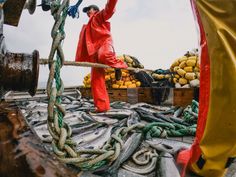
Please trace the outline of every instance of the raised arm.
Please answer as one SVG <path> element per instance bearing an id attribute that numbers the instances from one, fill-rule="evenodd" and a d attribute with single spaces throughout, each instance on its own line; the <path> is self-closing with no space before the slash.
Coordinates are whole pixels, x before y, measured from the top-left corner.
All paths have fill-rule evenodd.
<path id="1" fill-rule="evenodd" d="M 103 13 L 103 17 L 105 21 L 111 18 L 115 11 L 115 7 L 118 0 L 108 0 L 106 4 L 105 8 L 102 13 Z"/>

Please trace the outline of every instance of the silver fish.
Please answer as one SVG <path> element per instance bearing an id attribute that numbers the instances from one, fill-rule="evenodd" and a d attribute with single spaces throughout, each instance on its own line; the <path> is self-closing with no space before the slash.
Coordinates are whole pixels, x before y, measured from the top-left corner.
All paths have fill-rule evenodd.
<path id="1" fill-rule="evenodd" d="M 110 167 L 106 166 L 101 169 L 98 170 L 94 173 L 106 177 L 117 177 L 118 175 L 118 170 L 122 163 L 126 161 L 135 151 L 139 146 L 141 144 L 142 138 L 142 134 L 140 133 L 135 133 L 131 135 L 125 143 L 120 155 L 118 157 L 116 160 Z"/>
<path id="2" fill-rule="evenodd" d="M 121 109 L 112 109 L 106 112 L 100 113 L 93 114 L 95 113 L 89 113 L 92 115 L 106 116 L 110 118 L 121 119 L 127 118 L 129 116 L 134 112 L 131 110 L 129 110 L 125 109 L 127 110 Z"/>
<path id="3" fill-rule="evenodd" d="M 95 115 L 91 117 L 95 120 L 95 121 L 100 123 L 104 123 L 108 125 L 111 125 L 118 122 L 118 121 L 119 120 L 110 118 L 103 116 Z"/>
<path id="4" fill-rule="evenodd" d="M 72 130 L 72 133 L 75 134 L 80 134 L 84 132 L 86 132 L 92 130 L 93 130 L 93 131 L 102 126 L 102 124 L 95 122 L 90 123 L 92 122 L 81 122 L 83 123 L 76 124 L 71 126 Z"/>
<path id="5" fill-rule="evenodd" d="M 141 121 L 139 116 L 137 112 L 133 111 L 133 113 L 128 117 L 127 122 L 127 126 L 129 127 L 140 122 Z"/>
<path id="6" fill-rule="evenodd" d="M 179 107 L 174 113 L 173 117 L 180 117 L 182 115 L 184 108 L 183 107 Z"/>
<path id="7" fill-rule="evenodd" d="M 129 109 L 130 108 L 130 104 L 126 102 L 118 101 L 114 102 L 113 102 L 109 105 L 114 109 Z"/>
<path id="8" fill-rule="evenodd" d="M 73 139 L 76 143 L 78 148 L 85 147 L 83 146 L 88 146 L 88 144 L 96 140 L 97 139 L 101 139 L 99 138 L 103 136 L 102 135 L 107 131 L 107 128 L 105 127 L 101 127 L 99 128 L 98 128 L 94 130 L 93 129 L 89 131 L 87 131 L 81 134 L 75 135 L 77 136 L 72 137 L 72 141 Z"/>
<path id="9" fill-rule="evenodd" d="M 112 126 L 108 126 L 110 127 L 105 128 L 103 132 L 96 138 L 94 140 L 83 142 L 85 143 L 80 143 L 77 148 L 79 149 L 83 148 L 88 149 L 98 149 L 102 148 L 105 143 L 107 142 L 111 135 L 111 132 L 113 127 Z"/>
<path id="10" fill-rule="evenodd" d="M 171 154 L 164 152 L 162 153 L 161 153 L 159 157 L 160 157 L 159 161 L 157 163 L 157 167 L 156 176 L 159 177 L 180 177 L 180 174 L 174 160 L 173 156 Z"/>
<path id="11" fill-rule="evenodd" d="M 136 104 L 131 105 L 130 109 L 136 108 L 139 107 L 151 109 L 157 111 L 166 111 L 172 108 L 168 107 L 169 106 L 157 106 L 145 103 L 138 103 Z"/>
<path id="12" fill-rule="evenodd" d="M 65 110 L 68 111 L 75 111 L 79 109 L 80 108 L 82 107 L 79 105 L 67 104 L 69 105 L 65 105 Z"/>
<path id="13" fill-rule="evenodd" d="M 182 149 L 186 149 L 190 148 L 191 144 L 186 143 L 179 141 L 172 140 L 170 139 L 154 138 L 150 140 L 146 140 L 145 142 L 147 143 L 153 148 L 159 151 L 163 152 L 167 152 L 174 155 L 175 154 L 180 150 Z"/>
<path id="14" fill-rule="evenodd" d="M 52 142 L 52 138 L 48 130 L 47 124 L 44 124 L 36 127 L 34 127 L 34 130 L 38 136 L 43 142 L 47 142 L 48 143 Z"/>

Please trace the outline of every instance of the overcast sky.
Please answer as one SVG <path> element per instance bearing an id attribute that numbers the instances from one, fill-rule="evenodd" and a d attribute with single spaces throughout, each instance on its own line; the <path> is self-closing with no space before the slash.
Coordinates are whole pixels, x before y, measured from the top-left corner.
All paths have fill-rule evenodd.
<path id="1" fill-rule="evenodd" d="M 197 32 L 189 0 L 119 0 L 117 5 L 116 12 L 110 20 L 111 24 L 115 48 L 117 55 L 124 54 L 129 54 L 137 57 L 142 64 L 148 69 L 168 69 L 174 59 L 180 57 L 187 51 L 198 47 L 198 39 Z M 4 34 L 6 38 L 7 48 L 12 52 L 19 52 L 30 53 L 36 48 L 40 54 L 40 58 L 47 58 L 49 54 L 52 41 L 50 34 L 54 21 L 49 11 L 44 13 L 39 6 L 33 15 L 29 15 L 27 10 L 23 11 L 18 27 L 14 27 L 6 25 L 4 27 Z M 66 60 L 74 60 L 79 34 L 82 25 L 88 21 L 87 15 L 81 12 L 79 19 L 67 18 L 65 28 L 66 36 L 63 45 Z M 71 85 L 81 85 L 84 76 L 91 71 L 89 68 L 75 67 L 70 67 L 62 71 L 63 80 L 66 86 Z M 87 5 L 94 4 L 98 5 L 102 10 L 107 0 L 84 0 L 80 8 Z M 41 66 L 39 81 L 46 82 L 48 77 L 48 67 Z M 71 4 L 78 2 L 72 0 Z M 42 2 L 38 0 L 37 5 Z"/>

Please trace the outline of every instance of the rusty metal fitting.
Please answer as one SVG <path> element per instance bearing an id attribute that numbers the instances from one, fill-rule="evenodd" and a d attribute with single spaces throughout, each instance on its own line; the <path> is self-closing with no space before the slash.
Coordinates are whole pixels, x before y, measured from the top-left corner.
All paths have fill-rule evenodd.
<path id="1" fill-rule="evenodd" d="M 35 95 L 38 83 L 39 67 L 39 52 L 35 49 L 32 54 L 16 53 L 7 52 L 5 55 L 0 55 L 0 86 L 2 86 L 5 90 L 24 91 L 28 91 L 28 92 L 31 96 Z"/>

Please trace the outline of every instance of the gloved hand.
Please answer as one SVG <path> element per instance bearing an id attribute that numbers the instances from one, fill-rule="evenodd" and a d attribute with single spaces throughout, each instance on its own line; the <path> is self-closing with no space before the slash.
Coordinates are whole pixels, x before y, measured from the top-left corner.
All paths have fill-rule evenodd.
<path id="1" fill-rule="evenodd" d="M 76 18 L 74 17 L 79 18 L 79 9 L 78 11 L 79 6 L 82 2 L 84 0 L 80 0 L 74 5 L 69 7 L 68 10 L 67 14 L 73 18 Z"/>

